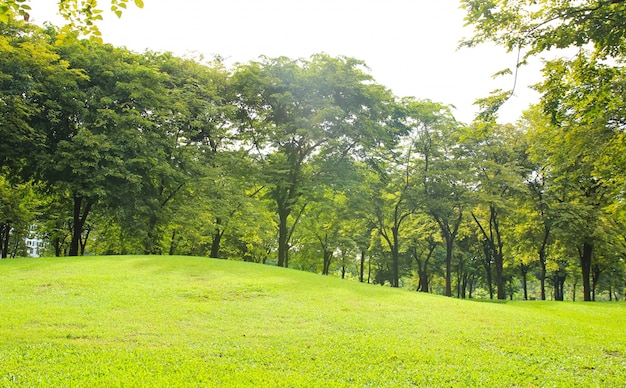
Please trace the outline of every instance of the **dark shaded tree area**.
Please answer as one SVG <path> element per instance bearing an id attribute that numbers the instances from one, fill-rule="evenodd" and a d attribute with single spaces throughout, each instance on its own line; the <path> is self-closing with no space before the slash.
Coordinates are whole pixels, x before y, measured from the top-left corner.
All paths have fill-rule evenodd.
<path id="1" fill-rule="evenodd" d="M 305 59 L 264 58 L 228 69 L 218 60 L 205 63 L 164 53 L 135 53 L 93 40 L 59 40 L 56 28 L 41 29 L 17 21 L 0 25 L 0 251 L 3 257 L 26 255 L 25 239 L 35 224 L 51 255 L 114 254 L 183 254 L 266 263 L 376 283 L 463 298 L 481 296 L 503 299 L 511 296 L 563 299 L 580 284 L 586 301 L 602 294 L 619 300 L 624 296 L 626 237 L 622 176 L 608 166 L 623 166 L 624 149 L 619 103 L 623 72 L 582 61 L 576 68 L 552 66 L 544 85 L 546 110 L 535 106 L 517 125 L 502 125 L 482 117 L 470 124 L 457 123 L 447 105 L 427 100 L 397 97 L 373 79 L 362 60 L 317 54 Z M 589 70 L 602 81 L 602 92 L 609 109 L 583 112 L 579 86 Z M 593 142 L 581 135 L 593 131 Z"/>

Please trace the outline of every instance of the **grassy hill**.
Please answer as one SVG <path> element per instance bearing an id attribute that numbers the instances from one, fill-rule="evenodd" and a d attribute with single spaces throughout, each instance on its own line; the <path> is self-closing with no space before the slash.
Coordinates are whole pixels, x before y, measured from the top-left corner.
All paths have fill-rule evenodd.
<path id="1" fill-rule="evenodd" d="M 139 256 L 9 260 L 0 260 L 0 386 L 259 386 L 298 387 L 521 386 L 578 386 L 623 387 L 626 383 L 626 304 L 622 303 L 519 302 L 497 303 L 459 300 L 358 283 L 292 270 L 247 263 L 187 257 Z"/>

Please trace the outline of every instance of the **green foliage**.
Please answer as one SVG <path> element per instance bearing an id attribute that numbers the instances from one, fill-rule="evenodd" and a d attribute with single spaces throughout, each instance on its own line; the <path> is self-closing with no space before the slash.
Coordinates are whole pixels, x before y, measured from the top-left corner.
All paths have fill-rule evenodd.
<path id="1" fill-rule="evenodd" d="M 101 37 L 101 33 L 97 26 L 97 22 L 103 20 L 103 10 L 99 8 L 98 0 L 58 0 L 58 12 L 68 23 L 57 37 L 57 43 L 61 45 L 66 38 L 75 37 L 77 33 L 91 38 L 95 41 L 102 42 Z M 17 14 L 27 20 L 29 19 L 28 11 L 32 10 L 28 4 L 28 0 L 0 0 L 0 23 L 9 23 Z M 128 0 L 110 0 L 110 9 L 118 18 L 122 16 L 123 10 L 127 9 Z M 132 0 L 136 7 L 143 8 L 144 4 L 143 0 Z"/>
<path id="2" fill-rule="evenodd" d="M 624 200 L 623 68 L 596 57 L 583 56 L 548 65 L 546 82 L 538 86 L 544 94 L 543 112 L 535 110 L 519 125 L 498 126 L 490 116 L 466 126 L 457 122 L 446 105 L 427 100 L 396 97 L 374 81 L 361 60 L 318 54 L 306 59 L 264 58 L 228 70 L 220 60 L 182 59 L 168 53 L 135 53 L 91 40 L 56 41 L 63 32 L 51 27 L 44 30 L 13 20 L 0 26 L 0 135 L 0 166 L 7 191 L 3 189 L 0 220 L 20 219 L 20 230 L 36 222 L 54 254 L 188 254 L 274 264 L 388 284 L 409 287 L 417 270 L 421 289 L 453 296 L 486 296 L 494 282 L 512 297 L 524 270 L 533 283 L 553 278 L 554 295 L 563 296 L 563 278 L 574 291 L 581 276 L 600 292 L 621 298 L 623 290 L 614 286 L 623 280 Z M 32 194 L 14 190 L 28 187 L 32 181 L 33 201 L 43 205 L 36 213 L 26 204 Z M 495 106 L 507 96 L 503 95 L 485 105 Z M 588 254 L 579 264 L 580 251 Z"/>
<path id="3" fill-rule="evenodd" d="M 467 23 L 475 28 L 475 35 L 463 43 L 471 47 L 488 40 L 506 47 L 509 51 L 524 47 L 529 49 L 529 54 L 535 54 L 555 48 L 582 47 L 591 44 L 599 54 L 613 56 L 620 56 L 626 53 L 626 37 L 625 33 L 626 5 L 623 0 L 605 1 L 597 1 L 549 0 L 538 3 L 533 0 L 462 0 L 461 3 L 467 14 L 465 19 Z"/>
<path id="4" fill-rule="evenodd" d="M 527 386 L 544 384 L 548 379 L 554 387 L 606 385 L 619 386 L 626 378 L 626 350 L 622 339 L 624 311 L 622 303 L 586 304 L 543 302 L 475 303 L 344 281 L 303 272 L 251 264 L 190 257 L 87 257 L 79 258 L 12 260 L 0 262 L 1 281 L 0 358 L 2 362 L 1 384 L 37 386 L 65 385 L 186 386 L 192 385 L 225 386 L 410 386 Z"/>
<path id="5" fill-rule="evenodd" d="M 28 14 L 28 12 L 32 8 L 27 4 L 27 0 L 3 0 L 0 4 L 0 23 L 8 23 L 12 19 L 13 15 L 19 15 L 23 17 Z"/>

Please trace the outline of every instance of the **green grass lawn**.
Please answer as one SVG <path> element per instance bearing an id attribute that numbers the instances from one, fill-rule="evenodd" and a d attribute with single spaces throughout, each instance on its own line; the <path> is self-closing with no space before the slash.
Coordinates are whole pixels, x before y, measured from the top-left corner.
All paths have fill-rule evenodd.
<path id="1" fill-rule="evenodd" d="M 622 303 L 521 302 L 491 303 L 453 299 L 342 280 L 299 271 L 247 263 L 187 257 L 140 256 L 2 260 L 0 264 L 0 386 L 52 386 L 83 387 L 184 386 L 359 387 L 462 386 L 493 387 L 626 387 L 626 305 Z"/>

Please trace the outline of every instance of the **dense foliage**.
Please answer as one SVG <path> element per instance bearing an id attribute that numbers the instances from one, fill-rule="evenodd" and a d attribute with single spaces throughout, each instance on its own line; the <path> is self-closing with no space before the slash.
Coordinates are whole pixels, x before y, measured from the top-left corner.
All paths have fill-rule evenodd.
<path id="1" fill-rule="evenodd" d="M 619 67 L 581 61 L 574 67 L 550 66 L 544 86 L 546 109 L 532 108 L 520 123 L 504 125 L 481 119 L 469 124 L 457 123 L 446 104 L 397 97 L 373 79 L 362 61 L 319 54 L 306 58 L 263 58 L 228 70 L 219 60 L 207 63 L 163 53 L 136 53 L 92 40 L 58 40 L 60 32 L 13 21 L 0 25 L 0 236 L 2 257 L 25 255 L 22 237 L 35 225 L 47 242 L 50 255 L 133 254 L 195 255 L 259 262 L 358 279 L 362 281 L 463 297 L 484 296 L 562 299 L 582 285 L 585 298 L 624 298 L 626 239 L 624 196 L 624 138 L 621 96 L 623 73 Z M 603 81 L 595 90 L 605 98 L 605 109 L 597 110 L 585 101 L 587 73 Z"/>
<path id="2" fill-rule="evenodd" d="M 584 300 L 594 299 L 596 277 L 607 270 L 598 262 L 618 260 L 625 241 L 608 243 L 611 234 L 623 236 L 624 195 L 625 191 L 624 134 L 626 119 L 624 108 L 624 80 L 626 53 L 626 4 L 625 0 L 545 1 L 539 3 L 531 0 L 461 0 L 462 5 L 467 11 L 466 21 L 475 28 L 475 35 L 465 43 L 471 47 L 486 40 L 520 52 L 520 66 L 530 57 L 551 51 L 549 60 L 544 62 L 544 80 L 535 88 L 542 93 L 540 105 L 542 113 L 551 118 L 548 124 L 539 112 L 528 113 L 527 120 L 530 154 L 539 171 L 533 189 L 542 203 L 543 241 L 540 256 L 545 256 L 551 234 L 562 232 L 554 228 L 566 222 L 568 227 L 564 235 L 576 248 L 582 275 Z M 497 92 L 489 98 L 484 99 L 486 113 L 494 112 L 510 93 Z M 543 202 L 548 194 L 555 204 L 551 209 Z"/>

